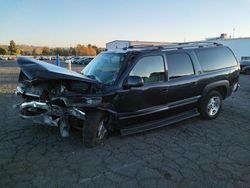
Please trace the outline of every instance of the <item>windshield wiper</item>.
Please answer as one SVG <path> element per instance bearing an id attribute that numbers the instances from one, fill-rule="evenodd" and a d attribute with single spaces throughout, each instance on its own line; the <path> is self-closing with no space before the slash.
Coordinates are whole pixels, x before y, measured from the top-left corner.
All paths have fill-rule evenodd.
<path id="1" fill-rule="evenodd" d="M 91 75 L 83 75 L 85 76 L 92 79 L 97 80 L 96 77 L 97 76 Z"/>
<path id="2" fill-rule="evenodd" d="M 94 75 L 83 75 L 89 78 L 93 79 L 99 82 L 100 83 L 102 82 Z"/>
<path id="3" fill-rule="evenodd" d="M 109 86 L 111 86 L 112 85 L 114 81 L 106 83 L 102 83 L 95 75 L 83 75 L 89 78 L 93 79 L 104 85 Z"/>

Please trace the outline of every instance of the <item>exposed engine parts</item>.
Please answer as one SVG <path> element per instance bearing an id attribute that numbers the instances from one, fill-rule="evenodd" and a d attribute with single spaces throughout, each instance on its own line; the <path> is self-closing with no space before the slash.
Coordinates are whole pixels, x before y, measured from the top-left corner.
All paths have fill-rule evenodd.
<path id="1" fill-rule="evenodd" d="M 85 113 L 75 107 L 71 107 L 67 108 L 56 105 L 50 104 L 50 103 L 34 101 L 30 101 L 28 102 L 24 102 L 20 104 L 15 106 L 19 110 L 19 114 L 21 118 L 33 121 L 35 123 L 39 124 L 43 124 L 51 126 L 55 126 L 60 128 L 60 132 L 62 137 L 67 137 L 69 134 L 69 127 L 67 119 L 68 116 L 73 116 L 84 121 L 85 119 Z"/>

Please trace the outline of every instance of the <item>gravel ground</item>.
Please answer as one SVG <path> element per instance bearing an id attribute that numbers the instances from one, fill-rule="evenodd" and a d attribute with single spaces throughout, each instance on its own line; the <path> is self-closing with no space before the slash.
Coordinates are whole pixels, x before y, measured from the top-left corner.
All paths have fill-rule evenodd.
<path id="1" fill-rule="evenodd" d="M 216 120 L 208 121 L 202 120 L 198 117 L 160 129 L 140 134 L 123 137 L 116 135 L 111 136 L 104 144 L 91 149 L 86 149 L 81 142 L 81 133 L 73 130 L 69 139 L 61 139 L 57 128 L 34 125 L 19 118 L 16 111 L 11 106 L 20 100 L 12 94 L 14 90 L 18 72 L 15 64 L 0 63 L 0 120 L 0 187 L 121 187 L 215 187 L 224 188 L 233 187 L 250 187 L 250 75 L 241 75 L 240 80 L 241 88 L 237 93 L 225 101 L 223 111 Z"/>

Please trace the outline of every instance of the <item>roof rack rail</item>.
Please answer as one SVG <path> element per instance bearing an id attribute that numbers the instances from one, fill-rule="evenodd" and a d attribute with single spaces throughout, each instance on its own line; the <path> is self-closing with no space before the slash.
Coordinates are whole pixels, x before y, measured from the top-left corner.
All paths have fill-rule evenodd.
<path id="1" fill-rule="evenodd" d="M 189 42 L 185 43 L 177 43 L 172 45 L 168 45 L 160 46 L 160 49 L 165 50 L 181 49 L 196 48 L 200 48 L 214 46 L 222 46 L 222 44 L 211 42 Z"/>
<path id="2" fill-rule="evenodd" d="M 134 45 L 132 46 L 128 46 L 128 48 L 139 48 L 150 47 L 154 47 L 156 45 Z"/>
<path id="3" fill-rule="evenodd" d="M 151 48 L 158 48 L 158 46 L 152 45 L 130 45 L 130 46 L 123 48 L 123 50 L 132 49 L 138 49 Z"/>
<path id="4" fill-rule="evenodd" d="M 209 42 L 205 41 L 206 42 L 189 42 L 179 43 L 175 43 L 164 45 L 138 45 L 130 46 L 122 49 L 126 50 L 129 49 L 147 50 L 172 50 L 177 49 L 198 48 L 213 46 L 222 46 L 222 44 L 213 42 Z"/>

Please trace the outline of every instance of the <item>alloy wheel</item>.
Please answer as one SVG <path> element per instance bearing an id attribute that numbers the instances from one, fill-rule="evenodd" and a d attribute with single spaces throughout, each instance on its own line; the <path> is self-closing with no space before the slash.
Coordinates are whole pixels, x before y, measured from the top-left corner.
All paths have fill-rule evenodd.
<path id="1" fill-rule="evenodd" d="M 209 101 L 207 107 L 207 111 L 209 115 L 210 116 L 214 116 L 219 112 L 221 104 L 221 100 L 219 96 L 213 96 Z"/>

